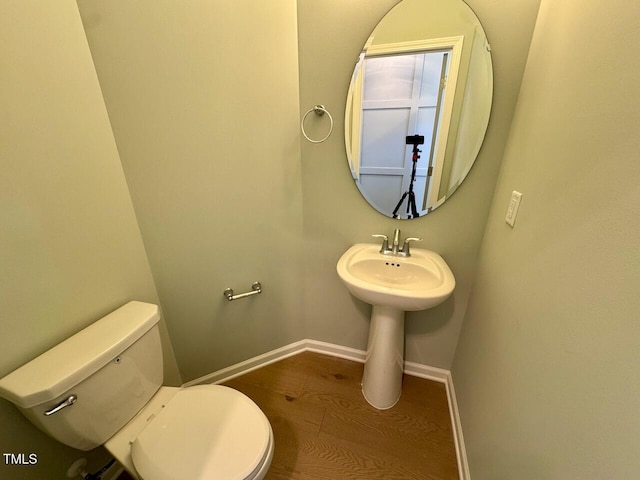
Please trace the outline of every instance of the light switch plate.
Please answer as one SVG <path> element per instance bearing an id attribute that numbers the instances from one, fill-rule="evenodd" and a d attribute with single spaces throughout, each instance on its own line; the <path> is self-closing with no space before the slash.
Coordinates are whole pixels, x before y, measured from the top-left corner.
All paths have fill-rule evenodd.
<path id="1" fill-rule="evenodd" d="M 512 193 L 507 212 L 505 219 L 506 223 L 513 228 L 515 223 L 515 221 L 519 207 L 521 201 L 522 195 L 521 193 L 514 190 Z"/>

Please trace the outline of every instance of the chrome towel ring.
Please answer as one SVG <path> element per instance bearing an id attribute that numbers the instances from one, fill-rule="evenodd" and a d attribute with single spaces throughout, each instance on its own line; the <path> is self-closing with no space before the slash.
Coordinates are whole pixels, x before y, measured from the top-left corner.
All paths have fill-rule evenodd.
<path id="1" fill-rule="evenodd" d="M 333 119 L 331 115 L 326 108 L 322 105 L 315 105 L 312 109 L 308 110 L 303 117 L 301 123 L 301 129 L 304 136 L 309 142 L 314 143 L 321 143 L 325 141 L 331 134 L 333 129 Z M 322 116 L 326 113 L 330 121 L 330 125 L 329 130 L 326 136 L 321 139 L 317 140 L 311 139 L 307 134 L 304 127 L 304 124 L 307 117 L 311 112 L 315 112 L 317 116 Z"/>

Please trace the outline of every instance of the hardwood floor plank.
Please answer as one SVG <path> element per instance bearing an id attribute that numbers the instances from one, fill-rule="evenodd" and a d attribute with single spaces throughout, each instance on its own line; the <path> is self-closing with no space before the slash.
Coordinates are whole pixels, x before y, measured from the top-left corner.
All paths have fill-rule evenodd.
<path id="1" fill-rule="evenodd" d="M 445 388 L 443 384 L 415 377 L 405 377 L 401 400 L 392 409 L 381 411 L 369 405 L 361 394 L 362 364 L 325 355 L 306 352 L 267 366 L 226 383 L 244 392 L 262 408 L 272 424 L 276 445 L 274 456 L 267 480 L 325 479 L 340 480 L 410 479 L 449 480 L 458 479 L 456 456 Z"/>
<path id="2" fill-rule="evenodd" d="M 306 373 L 295 368 L 295 362 L 289 359 L 285 359 L 278 362 L 271 364 L 238 377 L 230 381 L 236 384 L 243 384 L 261 387 L 270 390 L 287 395 L 292 395 L 296 396 L 300 394 L 302 390 L 307 377 Z"/>
<path id="3" fill-rule="evenodd" d="M 430 472 L 426 469 L 419 469 L 412 465 L 408 465 L 404 458 L 399 458 L 380 451 L 374 451 L 355 443 L 339 438 L 328 436 L 321 438 L 304 435 L 282 438 L 276 449 L 282 450 L 278 455 L 274 455 L 274 460 L 266 480 L 281 479 L 297 480 L 334 479 L 346 480 L 359 479 L 375 480 L 416 479 L 441 480 L 445 477 Z"/>
<path id="4" fill-rule="evenodd" d="M 391 409 L 380 411 L 369 405 L 358 390 L 354 395 L 354 390 L 342 391 L 334 384 L 316 379 L 307 382 L 302 398 L 310 402 L 316 402 L 327 406 L 327 411 L 319 434 L 344 439 L 351 439 L 363 448 L 379 452 L 385 452 L 401 458 L 406 457 L 432 469 L 444 462 L 451 468 L 437 471 L 446 478 L 457 478 L 457 470 L 456 455 L 450 421 L 448 414 L 443 415 L 438 412 L 434 415 L 430 409 L 417 408 L 415 404 L 402 399 Z"/>
<path id="5" fill-rule="evenodd" d="M 275 429 L 274 424 L 287 423 L 292 424 L 291 428 L 318 435 L 326 412 L 326 407 L 303 399 L 293 393 L 285 394 L 235 379 L 224 384 L 242 392 L 254 401 L 267 416 Z"/>

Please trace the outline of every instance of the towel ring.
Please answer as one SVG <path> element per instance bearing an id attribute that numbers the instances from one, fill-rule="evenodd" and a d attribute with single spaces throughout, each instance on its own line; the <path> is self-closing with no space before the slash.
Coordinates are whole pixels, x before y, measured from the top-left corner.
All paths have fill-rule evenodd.
<path id="1" fill-rule="evenodd" d="M 321 143 L 325 141 L 331 134 L 333 129 L 333 119 L 330 113 L 325 108 L 323 105 L 315 105 L 312 109 L 308 110 L 303 117 L 301 123 L 301 129 L 304 136 L 309 142 L 314 143 Z M 330 126 L 329 131 L 326 136 L 319 140 L 315 140 L 310 138 L 307 134 L 304 128 L 304 124 L 307 117 L 311 112 L 313 112 L 320 116 L 327 114 L 330 121 Z"/>

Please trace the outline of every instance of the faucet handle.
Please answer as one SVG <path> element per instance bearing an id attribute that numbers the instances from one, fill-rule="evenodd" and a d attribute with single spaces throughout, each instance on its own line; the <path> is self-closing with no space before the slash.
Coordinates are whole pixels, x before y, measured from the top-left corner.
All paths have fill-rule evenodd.
<path id="1" fill-rule="evenodd" d="M 405 256 L 410 256 L 410 246 L 409 246 L 411 241 L 423 241 L 423 239 L 415 237 L 409 237 L 404 240 L 404 243 L 401 251 L 404 255 Z"/>
<path id="2" fill-rule="evenodd" d="M 384 253 L 389 251 L 388 240 L 388 236 L 383 234 L 372 234 L 372 237 L 377 238 L 381 238 L 383 239 L 382 246 L 380 252 L 380 253 Z"/>

